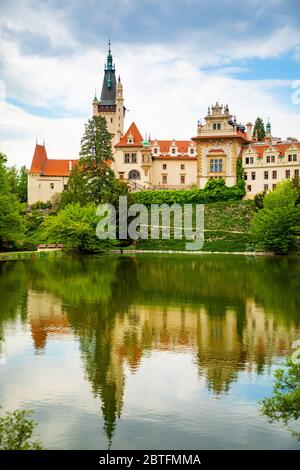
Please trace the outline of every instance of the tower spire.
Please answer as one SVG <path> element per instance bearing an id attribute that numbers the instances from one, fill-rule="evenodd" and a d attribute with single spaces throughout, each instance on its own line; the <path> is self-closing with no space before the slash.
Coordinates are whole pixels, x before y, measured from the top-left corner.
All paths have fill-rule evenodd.
<path id="1" fill-rule="evenodd" d="M 107 59 L 105 67 L 105 71 L 114 71 L 115 69 L 113 63 L 113 59 L 111 51 L 111 44 L 110 35 L 109 37 L 108 46 L 108 50 Z"/>

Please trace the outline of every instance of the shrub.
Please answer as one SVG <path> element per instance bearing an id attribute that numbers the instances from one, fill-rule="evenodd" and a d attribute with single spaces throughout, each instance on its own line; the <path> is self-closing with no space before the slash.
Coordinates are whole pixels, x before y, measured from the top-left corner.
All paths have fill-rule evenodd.
<path id="1" fill-rule="evenodd" d="M 0 450 L 41 450 L 43 449 L 42 445 L 38 442 L 31 441 L 33 432 L 37 425 L 33 420 L 29 419 L 29 417 L 32 413 L 31 411 L 19 410 L 12 412 L 8 412 L 1 416 L 0 417 Z"/>
<path id="2" fill-rule="evenodd" d="M 39 201 L 31 205 L 31 209 L 33 210 L 50 209 L 53 207 L 53 203 L 52 205 L 51 201 L 43 202 L 44 201 Z"/>
<path id="3" fill-rule="evenodd" d="M 214 180 L 209 180 L 204 189 L 170 190 L 147 190 L 134 193 L 132 197 L 134 202 L 146 205 L 157 204 L 186 204 L 191 203 L 198 204 L 202 204 L 221 201 L 232 201 L 241 199 L 244 195 L 244 183 L 240 181 L 233 187 L 227 187 L 223 179 L 212 179 Z"/>
<path id="4" fill-rule="evenodd" d="M 264 198 L 264 208 L 258 211 L 253 218 L 251 225 L 251 231 L 254 239 L 258 247 L 271 250 L 277 253 L 287 253 L 294 247 L 296 240 L 296 236 L 298 232 L 300 224 L 300 207 L 296 205 L 297 193 L 291 181 L 285 180 L 277 185 L 275 190 L 266 194 Z"/>
<path id="5" fill-rule="evenodd" d="M 261 411 L 268 419 L 271 423 L 276 422 L 280 422 L 289 428 L 293 436 L 300 440 L 300 433 L 290 428 L 290 423 L 293 423 L 300 418 L 300 367 L 299 363 L 293 361 L 292 358 L 288 358 L 285 363 L 285 368 L 280 368 L 275 371 L 275 384 L 273 388 L 273 396 L 266 398 L 260 402 Z"/>
<path id="6" fill-rule="evenodd" d="M 261 193 L 257 193 L 254 198 L 254 202 L 256 210 L 258 210 L 263 209 L 264 205 L 264 199 L 266 192 L 259 192 Z"/>
<path id="7" fill-rule="evenodd" d="M 99 240 L 96 235 L 96 228 L 100 218 L 96 214 L 96 204 L 89 204 L 83 207 L 78 204 L 69 204 L 55 215 L 49 216 L 43 223 L 41 227 L 40 242 L 49 243 L 62 243 L 68 248 L 81 251 L 90 252 L 103 252 L 111 246 L 115 244 L 115 240 Z"/>

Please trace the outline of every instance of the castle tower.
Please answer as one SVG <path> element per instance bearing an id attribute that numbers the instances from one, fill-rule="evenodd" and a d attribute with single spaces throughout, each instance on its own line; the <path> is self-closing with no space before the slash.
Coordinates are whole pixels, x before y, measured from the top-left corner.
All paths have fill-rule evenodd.
<path id="1" fill-rule="evenodd" d="M 108 131 L 114 135 L 112 142 L 113 146 L 118 143 L 124 132 L 124 124 L 125 110 L 123 96 L 123 87 L 120 78 L 116 81 L 115 69 L 109 41 L 109 48 L 106 62 L 104 70 L 104 76 L 101 93 L 100 102 L 95 95 L 92 105 L 93 105 L 93 116 L 102 116 L 106 119 Z"/>

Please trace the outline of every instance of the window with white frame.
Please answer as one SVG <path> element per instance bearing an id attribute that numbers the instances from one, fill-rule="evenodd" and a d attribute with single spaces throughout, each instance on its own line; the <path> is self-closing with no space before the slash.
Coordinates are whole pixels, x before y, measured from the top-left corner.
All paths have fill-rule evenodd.
<path id="1" fill-rule="evenodd" d="M 129 163 L 137 163 L 137 155 L 136 153 L 128 154 L 130 153 L 125 153 L 124 156 L 124 163 L 128 164 Z"/>
<path id="2" fill-rule="evenodd" d="M 223 172 L 223 163 L 222 159 L 210 159 L 210 172 L 213 173 L 219 173 Z"/>

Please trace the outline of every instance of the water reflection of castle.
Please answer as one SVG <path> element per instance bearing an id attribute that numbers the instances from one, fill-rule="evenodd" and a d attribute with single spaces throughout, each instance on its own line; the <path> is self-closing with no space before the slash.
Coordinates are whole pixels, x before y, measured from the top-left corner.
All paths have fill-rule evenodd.
<path id="1" fill-rule="evenodd" d="M 209 389 L 218 394 L 226 392 L 240 371 L 250 371 L 254 369 L 259 372 L 271 364 L 273 356 L 280 356 L 288 351 L 293 340 L 300 335 L 300 331 L 293 324 L 287 325 L 276 320 L 273 315 L 268 313 L 251 298 L 245 299 L 244 313 L 242 322 L 238 311 L 231 307 L 225 308 L 225 313 L 212 315 L 204 305 L 189 307 L 144 305 L 136 303 L 129 305 L 127 311 L 117 315 L 108 316 L 98 315 L 91 323 L 82 322 L 77 325 L 57 297 L 44 292 L 28 291 L 28 317 L 35 348 L 40 352 L 45 346 L 48 338 L 73 336 L 75 329 L 80 341 L 83 360 L 87 376 L 92 385 L 94 394 L 101 398 L 106 432 L 109 438 L 112 438 L 117 417 L 121 414 L 125 383 L 125 365 L 129 367 L 132 372 L 137 371 L 146 351 L 164 351 L 173 350 L 191 353 L 199 369 L 199 374 L 206 378 Z"/>

